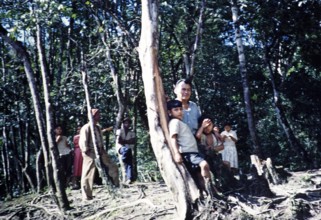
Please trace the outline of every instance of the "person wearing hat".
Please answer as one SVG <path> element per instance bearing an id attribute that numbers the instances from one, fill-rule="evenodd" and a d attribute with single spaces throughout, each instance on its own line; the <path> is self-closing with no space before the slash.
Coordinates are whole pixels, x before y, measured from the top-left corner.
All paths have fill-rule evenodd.
<path id="1" fill-rule="evenodd" d="M 200 190 L 210 193 L 212 193 L 207 191 L 210 190 L 208 187 L 211 182 L 211 177 L 209 165 L 199 152 L 196 140 L 191 130 L 187 124 L 183 122 L 183 115 L 182 102 L 178 100 L 171 100 L 167 102 L 167 107 L 168 113 L 170 117 L 169 126 L 170 140 L 173 152 L 174 161 L 179 164 L 184 163 L 196 181 Z M 196 170 L 192 167 L 200 167 L 202 179 L 195 178 L 197 177 Z"/>
<path id="2" fill-rule="evenodd" d="M 83 126 L 80 131 L 79 145 L 82 152 L 83 160 L 82 172 L 81 181 L 81 185 L 82 197 L 83 201 L 89 200 L 93 199 L 92 193 L 96 166 L 95 163 L 96 154 L 95 153 L 93 141 L 91 134 L 90 122 L 89 122 Z M 94 124 L 94 130 L 97 146 L 103 163 L 108 169 L 108 174 L 111 178 L 113 184 L 117 187 L 119 186 L 118 171 L 118 167 L 111 159 L 106 152 L 103 147 L 104 145 L 102 132 L 100 127 L 98 123 L 100 119 L 100 111 L 97 109 L 92 109 L 91 112 L 93 118 Z"/>
<path id="3" fill-rule="evenodd" d="M 129 184 L 133 183 L 134 179 L 133 174 L 133 156 L 132 152 L 136 141 L 136 136 L 134 132 L 130 129 L 131 122 L 130 118 L 126 118 L 123 120 L 121 128 L 116 131 L 116 149 L 118 153 L 120 156 L 120 158 L 124 165 L 125 171 L 125 178 L 124 178 L 126 183 Z"/>

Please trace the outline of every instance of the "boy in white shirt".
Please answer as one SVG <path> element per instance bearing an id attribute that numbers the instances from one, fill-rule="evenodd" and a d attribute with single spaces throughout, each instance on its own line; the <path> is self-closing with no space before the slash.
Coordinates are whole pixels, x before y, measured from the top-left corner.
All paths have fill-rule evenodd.
<path id="1" fill-rule="evenodd" d="M 199 153 L 197 143 L 195 138 L 187 124 L 182 121 L 183 115 L 182 103 L 177 100 L 170 100 L 167 104 L 168 113 L 171 119 L 169 123 L 169 129 L 171 145 L 173 150 L 173 154 L 175 162 L 180 164 L 184 163 L 187 167 L 199 166 L 201 170 L 201 174 L 203 178 L 203 181 L 200 181 L 199 189 L 204 189 L 210 182 L 210 172 L 208 163 L 205 160 Z M 207 190 L 210 194 L 209 190 Z"/>

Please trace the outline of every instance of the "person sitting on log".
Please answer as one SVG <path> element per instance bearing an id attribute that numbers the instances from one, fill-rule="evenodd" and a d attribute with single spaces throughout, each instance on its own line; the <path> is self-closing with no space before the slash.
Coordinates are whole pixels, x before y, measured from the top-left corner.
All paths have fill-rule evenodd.
<path id="1" fill-rule="evenodd" d="M 180 164 L 184 163 L 201 191 L 204 191 L 211 196 L 212 192 L 211 181 L 211 176 L 208 164 L 204 158 L 199 154 L 196 140 L 193 134 L 187 124 L 182 121 L 183 116 L 182 103 L 178 100 L 169 100 L 167 104 L 168 113 L 170 117 L 169 127 L 170 139 L 174 158 L 175 162 Z M 195 177 L 198 175 L 195 175 L 196 167 L 200 167 L 202 179 Z"/>
<path id="2" fill-rule="evenodd" d="M 232 172 L 229 170 L 229 166 L 222 161 L 222 156 L 220 152 L 224 150 L 224 146 L 221 138 L 219 133 L 214 131 L 214 125 L 210 117 L 203 114 L 199 119 L 199 128 L 195 135 L 199 143 L 198 145 L 200 153 L 202 154 L 209 165 L 211 171 L 214 176 L 214 180 L 215 186 L 219 188 L 220 190 L 225 191 L 235 188 L 237 185 L 237 181 L 234 177 Z"/>

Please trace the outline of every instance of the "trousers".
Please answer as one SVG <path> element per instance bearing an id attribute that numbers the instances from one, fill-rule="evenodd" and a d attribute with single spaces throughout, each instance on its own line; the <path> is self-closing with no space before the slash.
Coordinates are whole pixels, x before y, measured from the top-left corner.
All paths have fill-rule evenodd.
<path id="1" fill-rule="evenodd" d="M 82 173 L 81 180 L 81 186 L 82 196 L 83 200 L 91 200 L 93 197 L 92 193 L 96 167 L 95 162 L 95 152 L 92 150 L 89 154 L 82 153 L 83 159 Z M 108 174 L 112 179 L 113 184 L 117 187 L 119 186 L 118 169 L 117 165 L 113 162 L 105 150 L 101 149 L 100 154 L 104 167 L 105 165 L 108 169 Z"/>
<path id="2" fill-rule="evenodd" d="M 125 146 L 124 146 L 119 149 L 119 152 L 121 155 L 122 162 L 124 163 L 126 175 L 126 179 L 129 180 L 133 181 L 133 159 L 132 150 L 129 148 Z"/>

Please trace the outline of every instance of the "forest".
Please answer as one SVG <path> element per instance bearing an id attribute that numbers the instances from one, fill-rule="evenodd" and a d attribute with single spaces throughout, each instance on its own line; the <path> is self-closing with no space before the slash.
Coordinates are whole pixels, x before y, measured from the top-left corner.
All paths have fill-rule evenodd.
<path id="1" fill-rule="evenodd" d="M 230 122 L 238 136 L 237 148 L 241 173 L 246 174 L 253 172 L 253 162 L 249 157 L 256 154 L 261 161 L 272 160 L 274 167 L 282 173 L 307 172 L 317 173 L 321 163 L 321 47 L 321 0 L 231 0 L 227 1 L 147 0 L 138 1 L 130 0 L 53 0 L 0 0 L 0 110 L 0 127 L 1 131 L 0 146 L 0 205 L 27 196 L 52 194 L 56 196 L 53 203 L 63 212 L 71 207 L 69 192 L 61 183 L 58 158 L 59 154 L 54 139 L 54 128 L 56 124 L 62 125 L 64 134 L 72 147 L 72 139 L 78 128 L 88 122 L 87 114 L 91 108 L 99 108 L 101 113 L 101 128 L 113 127 L 113 131 L 104 133 L 105 149 L 114 161 L 118 161 L 115 145 L 115 130 L 119 128 L 124 117 L 132 118 L 132 128 L 137 138 L 134 150 L 134 169 L 139 191 L 143 194 L 143 183 L 161 182 L 174 197 L 173 207 L 180 213 L 178 219 L 213 219 L 214 213 L 207 213 L 200 217 L 191 205 L 194 184 L 185 172 L 185 168 L 176 165 L 172 158 L 168 141 L 166 98 L 175 99 L 174 86 L 179 79 L 192 79 L 192 100 L 200 107 L 202 114 L 210 115 L 221 131 L 226 122 Z M 57 217 L 57 219 L 77 218 L 75 214 L 71 217 Z M 115 190 L 107 183 L 108 192 Z M 319 198 L 321 192 L 319 183 L 317 187 Z M 0 217 L 9 214 L 2 210 Z"/>

